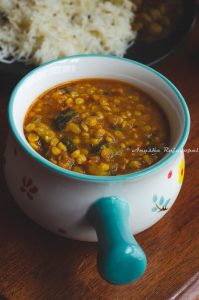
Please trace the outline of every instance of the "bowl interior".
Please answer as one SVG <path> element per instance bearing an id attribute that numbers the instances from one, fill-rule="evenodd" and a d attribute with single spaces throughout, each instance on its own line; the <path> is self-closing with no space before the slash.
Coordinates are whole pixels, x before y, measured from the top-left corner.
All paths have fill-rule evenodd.
<path id="1" fill-rule="evenodd" d="M 38 96 L 48 89 L 58 84 L 69 81 L 84 78 L 110 78 L 127 82 L 133 84 L 150 95 L 156 100 L 165 112 L 169 121 L 171 132 L 170 148 L 176 148 L 184 136 L 181 148 L 183 147 L 188 135 L 189 127 L 189 114 L 185 103 L 182 96 L 176 88 L 165 78 L 154 70 L 135 62 L 120 58 L 94 55 L 83 56 L 67 58 L 52 62 L 37 68 L 24 77 L 18 84 L 11 97 L 9 109 L 9 117 L 11 125 L 16 135 L 20 136 L 24 143 L 30 148 L 28 143 L 25 138 L 23 131 L 23 124 L 25 115 L 29 107 L 34 100 Z"/>

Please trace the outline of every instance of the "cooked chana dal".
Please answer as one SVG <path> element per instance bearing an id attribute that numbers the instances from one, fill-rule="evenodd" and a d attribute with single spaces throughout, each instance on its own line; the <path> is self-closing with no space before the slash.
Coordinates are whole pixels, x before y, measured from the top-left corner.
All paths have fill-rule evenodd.
<path id="1" fill-rule="evenodd" d="M 164 155 L 164 147 L 169 145 L 169 123 L 164 113 L 158 104 L 148 95 L 134 86 L 124 82 L 106 79 L 83 79 L 62 84 L 47 91 L 36 99 L 28 111 L 25 118 L 24 125 L 24 132 L 27 140 L 33 149 L 51 162 L 61 167 L 75 172 L 101 176 L 109 176 L 121 175 L 134 172 L 149 167 L 161 159 Z"/>

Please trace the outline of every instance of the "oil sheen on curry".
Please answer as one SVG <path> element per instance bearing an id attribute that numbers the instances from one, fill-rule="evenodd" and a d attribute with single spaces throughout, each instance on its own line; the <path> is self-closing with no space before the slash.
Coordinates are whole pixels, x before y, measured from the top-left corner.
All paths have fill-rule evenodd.
<path id="1" fill-rule="evenodd" d="M 164 155 L 164 147 L 169 146 L 169 137 L 170 133 L 169 124 L 165 114 L 155 100 L 145 93 L 134 86 L 124 82 L 106 79 L 84 79 L 66 83 L 52 88 L 41 95 L 37 98 L 27 112 L 24 123 L 24 132 L 27 140 L 31 147 L 41 155 L 51 162 L 65 169 L 80 173 L 102 176 L 116 176 L 135 172 L 146 168 L 158 162 Z"/>

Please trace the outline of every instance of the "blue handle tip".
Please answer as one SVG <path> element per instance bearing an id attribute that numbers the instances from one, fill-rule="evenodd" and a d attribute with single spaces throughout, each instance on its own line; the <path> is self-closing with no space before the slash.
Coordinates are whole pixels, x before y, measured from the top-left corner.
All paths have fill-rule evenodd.
<path id="1" fill-rule="evenodd" d="M 97 261 L 99 273 L 104 279 L 113 284 L 121 285 L 130 283 L 142 276 L 146 268 L 147 262 L 145 254 L 132 235 L 128 222 L 129 210 L 129 206 L 127 202 L 117 197 L 106 197 L 98 200 L 90 207 L 87 216 L 89 221 L 95 228 L 99 242 L 99 249 Z"/>
<path id="2" fill-rule="evenodd" d="M 99 250 L 98 257 L 98 269 L 101 276 L 110 283 L 118 285 L 128 284 L 136 280 L 143 275 L 146 269 L 147 262 L 146 257 L 142 249 L 137 245 L 131 245 L 123 243 L 112 248 L 106 250 L 108 251 Z"/>

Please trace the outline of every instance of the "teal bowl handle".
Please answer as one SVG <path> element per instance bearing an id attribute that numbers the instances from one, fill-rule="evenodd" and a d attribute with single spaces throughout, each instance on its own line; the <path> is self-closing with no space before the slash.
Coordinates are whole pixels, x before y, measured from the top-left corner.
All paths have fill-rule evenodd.
<path id="1" fill-rule="evenodd" d="M 127 284 L 139 278 L 145 271 L 147 262 L 145 254 L 133 236 L 128 223 L 129 211 L 129 206 L 127 202 L 117 197 L 108 197 L 97 200 L 89 209 L 87 216 L 89 221 L 96 231 L 99 243 L 99 249 L 97 259 L 97 263 L 99 272 L 102 277 L 109 282 L 116 285 Z"/>

